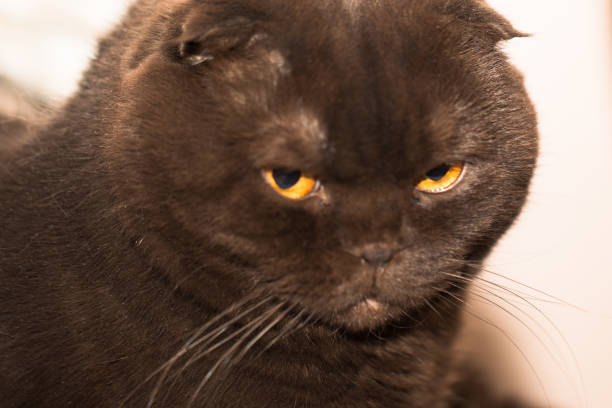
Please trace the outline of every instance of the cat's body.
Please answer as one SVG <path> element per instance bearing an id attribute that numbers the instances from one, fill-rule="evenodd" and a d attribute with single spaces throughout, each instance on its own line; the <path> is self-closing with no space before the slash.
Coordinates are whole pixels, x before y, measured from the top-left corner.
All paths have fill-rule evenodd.
<path id="1" fill-rule="evenodd" d="M 537 150 L 534 113 L 517 74 L 495 45 L 517 34 L 505 21 L 477 1 L 223 1 L 141 0 L 118 28 L 101 42 L 98 55 L 75 96 L 48 127 L 18 149 L 10 149 L 0 171 L 0 391 L 3 407 L 83 407 L 152 406 L 261 407 L 425 407 L 470 406 L 455 389 L 457 374 L 451 347 L 460 322 L 461 303 L 467 280 L 517 214 L 524 201 Z M 314 174 L 321 186 L 303 201 L 283 198 L 267 184 L 261 172 L 271 168 L 298 169 Z M 460 184 L 444 194 L 427 194 L 413 188 L 427 171 L 445 162 L 466 163 Z"/>

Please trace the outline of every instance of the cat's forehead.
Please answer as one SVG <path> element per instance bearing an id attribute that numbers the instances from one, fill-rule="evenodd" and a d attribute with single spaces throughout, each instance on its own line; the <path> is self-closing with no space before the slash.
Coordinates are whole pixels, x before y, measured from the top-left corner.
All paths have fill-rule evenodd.
<path id="1" fill-rule="evenodd" d="M 499 40 L 512 35 L 510 26 L 476 0 L 369 1 L 349 0 L 314 0 L 308 3 L 273 0 L 235 0 L 224 2 L 198 2 L 183 25 L 183 41 L 202 41 L 202 47 L 194 49 L 196 63 L 228 55 L 211 64 L 214 75 L 214 96 L 224 103 L 231 102 L 236 112 L 244 112 L 244 122 L 260 122 L 265 147 L 256 147 L 256 157 L 282 158 L 292 150 L 307 163 L 319 162 L 332 156 L 335 164 L 347 174 L 360 171 L 370 165 L 410 171 L 409 167 L 418 161 L 423 165 L 434 153 L 440 156 L 463 144 L 456 130 L 459 107 L 493 98 L 493 94 L 477 89 L 487 74 L 486 59 L 497 52 L 495 45 Z M 238 46 L 251 50 L 242 54 L 230 54 Z M 219 47 L 219 52 L 207 51 L 209 47 Z"/>
<path id="2" fill-rule="evenodd" d="M 284 154 L 283 150 L 297 149 L 306 161 L 327 160 L 333 162 L 335 168 L 350 176 L 374 168 L 380 172 L 382 167 L 410 172 L 416 161 L 427 160 L 427 151 L 443 152 L 446 134 L 431 131 L 433 116 L 448 112 L 445 122 L 446 128 L 454 126 L 450 105 L 452 97 L 447 91 L 444 69 L 436 70 L 431 65 L 436 63 L 428 56 L 439 51 L 438 39 L 431 37 L 417 44 L 417 28 L 406 27 L 387 29 L 381 20 L 377 25 L 358 25 L 347 20 L 337 22 L 330 32 L 315 27 L 299 28 L 295 32 L 290 28 L 280 36 L 275 49 L 270 54 L 283 61 L 285 72 L 272 90 L 271 121 L 283 121 L 286 127 L 296 128 L 293 132 L 279 133 L 277 137 L 286 140 L 279 154 Z M 346 6 L 357 7 L 359 2 L 340 2 Z M 303 148 L 305 142 L 312 145 L 308 148 Z M 438 60 L 446 58 L 440 54 Z"/>

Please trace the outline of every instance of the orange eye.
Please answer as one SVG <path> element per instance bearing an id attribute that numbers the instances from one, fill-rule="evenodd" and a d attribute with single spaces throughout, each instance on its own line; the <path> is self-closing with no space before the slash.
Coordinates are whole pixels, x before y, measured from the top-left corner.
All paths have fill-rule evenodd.
<path id="1" fill-rule="evenodd" d="M 464 166 L 463 162 L 458 164 L 443 164 L 431 170 L 426 174 L 426 178 L 419 183 L 416 188 L 422 192 L 431 193 L 440 193 L 445 192 L 455 187 L 462 179 L 464 171 Z"/>
<path id="2" fill-rule="evenodd" d="M 311 175 L 298 170 L 286 169 L 269 169 L 264 171 L 264 176 L 269 185 L 279 194 L 287 198 L 294 200 L 298 200 L 304 198 L 314 191 L 318 188 L 318 181 Z"/>

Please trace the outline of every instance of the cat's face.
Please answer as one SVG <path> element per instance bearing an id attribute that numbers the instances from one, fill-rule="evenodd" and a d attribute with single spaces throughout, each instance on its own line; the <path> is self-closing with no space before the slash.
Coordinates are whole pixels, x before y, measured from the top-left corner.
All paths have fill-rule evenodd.
<path id="1" fill-rule="evenodd" d="M 134 193 L 124 201 L 143 215 L 140 235 L 158 244 L 148 249 L 155 252 L 161 247 L 203 266 L 183 284 L 203 298 L 230 287 L 246 291 L 257 289 L 294 302 L 329 323 L 356 330 L 374 328 L 399 317 L 449 287 L 450 274 L 470 273 L 514 219 L 525 198 L 536 155 L 535 117 L 518 75 L 495 48 L 496 43 L 515 34 L 505 21 L 476 3 L 429 1 L 326 2 L 245 1 L 175 5 L 170 19 L 141 28 L 142 49 L 133 49 L 124 62 L 121 101 L 115 117 L 118 133 L 109 144 L 129 175 L 125 180 Z M 173 256 L 155 253 L 162 263 Z"/>

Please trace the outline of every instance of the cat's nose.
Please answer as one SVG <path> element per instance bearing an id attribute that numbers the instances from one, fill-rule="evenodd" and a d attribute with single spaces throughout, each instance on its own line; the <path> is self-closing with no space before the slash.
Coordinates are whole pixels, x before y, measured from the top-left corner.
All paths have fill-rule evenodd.
<path id="1" fill-rule="evenodd" d="M 392 259 L 396 252 L 394 249 L 387 245 L 381 244 L 369 244 L 362 247 L 359 255 L 365 262 L 373 266 L 379 267 L 387 264 Z"/>

